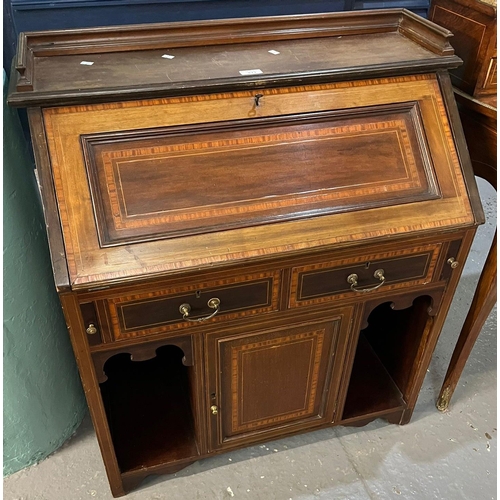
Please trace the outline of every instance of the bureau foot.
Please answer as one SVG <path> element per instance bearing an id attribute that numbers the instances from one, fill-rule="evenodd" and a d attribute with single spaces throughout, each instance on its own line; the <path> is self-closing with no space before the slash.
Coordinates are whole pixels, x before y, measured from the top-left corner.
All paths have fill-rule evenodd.
<path id="1" fill-rule="evenodd" d="M 413 414 L 413 408 L 409 408 L 405 410 L 404 410 L 400 416 L 398 421 L 396 417 L 395 417 L 393 421 L 392 418 L 387 418 L 387 422 L 394 423 L 400 425 L 405 425 L 409 423 Z"/>
<path id="2" fill-rule="evenodd" d="M 184 462 L 180 464 L 170 465 L 166 465 L 161 467 L 147 468 L 140 470 L 122 473 L 123 493 L 115 494 L 114 490 L 111 491 L 114 497 L 122 496 L 136 489 L 145 478 L 152 475 L 160 475 L 173 474 L 187 467 L 196 461 L 195 460 L 187 462 Z"/>
<path id="3" fill-rule="evenodd" d="M 124 496 L 128 493 L 128 492 L 129 491 L 124 489 L 124 484 L 120 481 L 116 482 L 112 480 L 112 479 L 108 477 L 111 492 L 113 497 L 116 498 Z"/>

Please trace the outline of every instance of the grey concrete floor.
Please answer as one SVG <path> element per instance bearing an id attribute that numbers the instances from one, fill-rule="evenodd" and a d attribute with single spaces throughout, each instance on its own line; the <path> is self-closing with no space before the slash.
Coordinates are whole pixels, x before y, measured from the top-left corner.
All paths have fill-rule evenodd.
<path id="1" fill-rule="evenodd" d="M 471 301 L 477 280 L 492 239 L 496 222 L 496 192 L 485 182 L 478 180 L 488 222 L 479 230 L 427 375 L 411 422 L 404 426 L 391 425 L 379 419 L 360 429 L 339 427 L 286 438 L 200 461 L 174 475 L 147 478 L 140 488 L 127 496 L 127 500 L 222 500 L 232 498 L 258 500 L 310 500 L 314 499 L 343 500 L 404 499 L 483 500 L 496 498 L 497 471 L 496 372 L 496 306 L 484 326 L 453 397 L 449 411 L 440 414 L 435 408 L 435 403 L 457 337 Z M 95 435 L 88 417 L 73 437 L 63 447 L 41 463 L 12 475 L 4 479 L 4 500 L 57 500 L 112 499 Z"/>

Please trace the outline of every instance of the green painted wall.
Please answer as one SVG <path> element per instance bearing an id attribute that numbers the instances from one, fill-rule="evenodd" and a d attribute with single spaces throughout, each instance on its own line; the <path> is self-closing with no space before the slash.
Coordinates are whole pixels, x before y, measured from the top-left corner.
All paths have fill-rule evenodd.
<path id="1" fill-rule="evenodd" d="M 43 459 L 63 444 L 79 425 L 86 411 L 85 401 L 63 316 L 53 282 L 44 224 L 27 143 L 24 138 L 16 111 L 5 105 L 6 85 L 4 73 L 4 176 L 3 180 L 4 214 L 3 246 L 4 302 L 3 312 L 4 328 L 3 353 L 4 375 L 4 475 L 10 474 Z"/>

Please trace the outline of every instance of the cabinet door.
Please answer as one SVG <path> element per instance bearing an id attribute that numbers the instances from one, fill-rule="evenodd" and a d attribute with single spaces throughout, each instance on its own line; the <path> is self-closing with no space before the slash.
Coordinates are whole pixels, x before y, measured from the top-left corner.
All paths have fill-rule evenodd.
<path id="1" fill-rule="evenodd" d="M 238 335 L 208 334 L 208 356 L 209 384 L 207 397 L 208 415 L 212 449 L 221 448 L 272 437 L 278 433 L 293 432 L 334 420 L 335 405 L 347 337 L 347 328 L 349 324 L 350 309 L 345 309 L 339 314 L 326 321 L 277 328 Z"/>

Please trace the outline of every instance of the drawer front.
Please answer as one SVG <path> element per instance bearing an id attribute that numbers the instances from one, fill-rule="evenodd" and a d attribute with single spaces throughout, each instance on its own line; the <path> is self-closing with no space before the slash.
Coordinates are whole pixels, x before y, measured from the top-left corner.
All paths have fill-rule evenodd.
<path id="1" fill-rule="evenodd" d="M 219 310 L 207 323 L 278 310 L 281 271 L 272 271 L 215 280 L 206 280 L 202 282 L 165 288 L 108 299 L 108 305 L 110 313 L 114 340 L 123 339 L 185 328 L 201 323 L 198 321 L 187 321 L 180 310 L 181 306 L 187 304 L 189 310 L 188 317 L 193 320 L 204 318 L 214 313 L 215 309 L 208 306 L 209 299 L 216 298 L 220 301 Z"/>
<path id="2" fill-rule="evenodd" d="M 427 283 L 431 281 L 442 244 L 431 244 L 395 251 L 360 255 L 361 256 L 323 262 L 292 268 L 291 294 L 289 303 L 290 307 L 320 303 L 326 301 L 352 296 L 358 296 L 370 293 Z M 376 273 L 382 269 L 383 273 Z"/>

